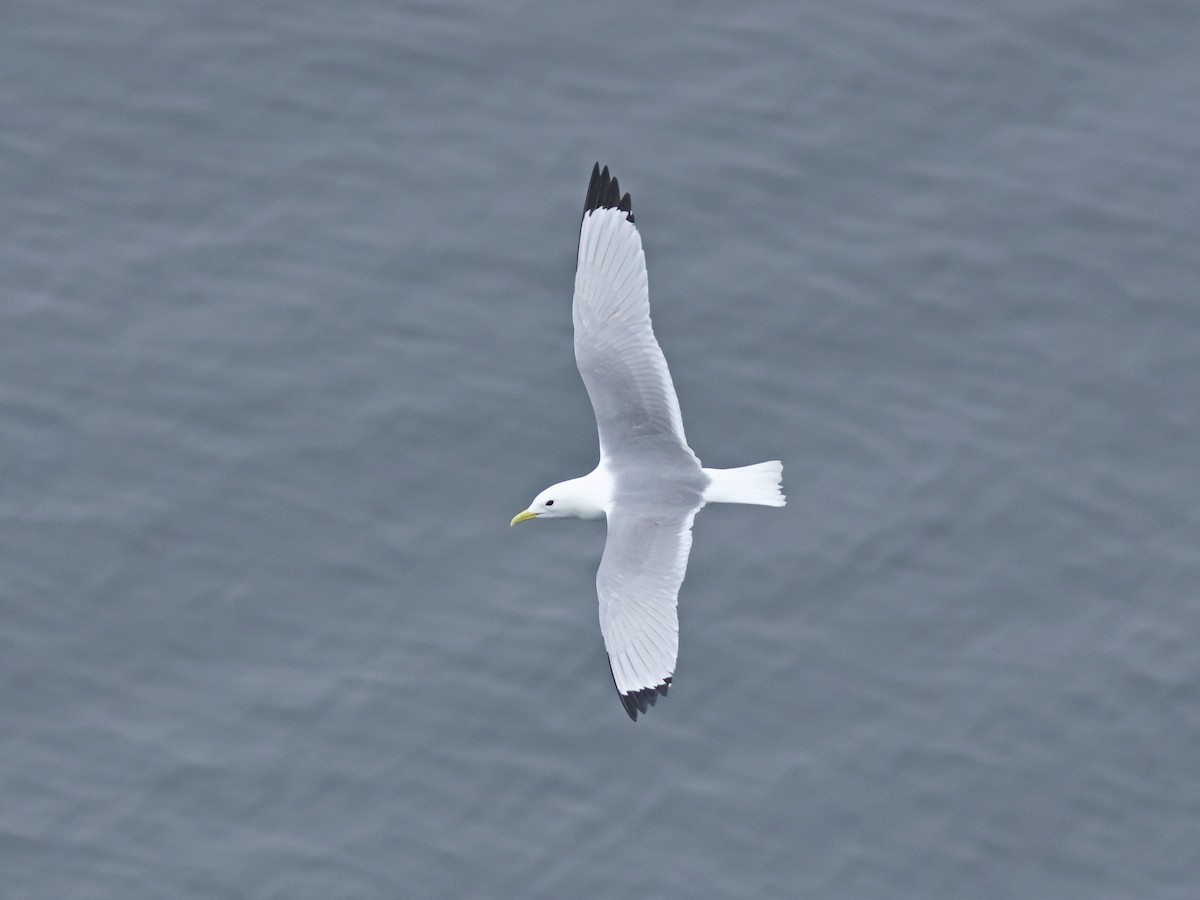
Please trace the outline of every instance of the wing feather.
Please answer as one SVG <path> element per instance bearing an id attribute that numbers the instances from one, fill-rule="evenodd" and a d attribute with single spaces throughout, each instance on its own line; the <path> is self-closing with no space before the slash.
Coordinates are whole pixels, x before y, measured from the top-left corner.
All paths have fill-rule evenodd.
<path id="1" fill-rule="evenodd" d="M 617 180 L 596 166 L 589 187 L 581 227 L 573 303 L 576 361 L 596 414 L 602 456 L 610 458 L 622 454 L 632 440 L 649 435 L 668 437 L 686 449 L 686 440 L 676 394 L 667 364 L 655 337 L 650 319 L 647 274 L 641 239 L 634 222 L 629 194 L 621 195 Z"/>
<path id="2" fill-rule="evenodd" d="M 669 515 L 617 510 L 608 516 L 608 538 L 597 576 L 600 622 L 614 682 L 626 710 L 635 721 L 637 712 L 646 712 L 646 702 L 653 703 L 658 693 L 664 694 L 673 677 L 678 653 L 677 595 L 685 575 L 691 544 L 691 530 L 696 510 Z"/>

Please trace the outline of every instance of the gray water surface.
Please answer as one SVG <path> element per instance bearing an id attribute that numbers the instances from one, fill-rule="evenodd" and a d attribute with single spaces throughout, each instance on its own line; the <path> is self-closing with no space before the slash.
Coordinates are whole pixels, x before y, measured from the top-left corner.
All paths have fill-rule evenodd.
<path id="1" fill-rule="evenodd" d="M 1037 2 L 593 4 L 10 0 L 0 14 L 0 872 L 4 898 L 644 898 L 1196 898 L 1200 890 L 1200 7 L 1192 2 Z M 634 726 L 614 695 L 599 635 L 593 577 L 605 537 L 601 523 L 506 524 L 540 488 L 595 464 L 595 425 L 571 355 L 569 306 L 578 218 L 591 164 L 599 158 L 632 193 L 648 256 L 653 310 L 693 446 L 708 466 L 783 458 L 789 507 L 705 510 L 681 600 L 681 658 L 671 695 Z"/>

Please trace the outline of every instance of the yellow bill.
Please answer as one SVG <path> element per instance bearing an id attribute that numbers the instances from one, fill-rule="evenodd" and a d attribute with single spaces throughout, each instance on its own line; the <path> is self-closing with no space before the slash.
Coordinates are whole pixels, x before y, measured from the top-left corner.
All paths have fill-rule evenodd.
<path id="1" fill-rule="evenodd" d="M 510 527 L 522 522 L 524 522 L 536 518 L 538 514 L 528 509 L 518 514 L 510 521 Z"/>

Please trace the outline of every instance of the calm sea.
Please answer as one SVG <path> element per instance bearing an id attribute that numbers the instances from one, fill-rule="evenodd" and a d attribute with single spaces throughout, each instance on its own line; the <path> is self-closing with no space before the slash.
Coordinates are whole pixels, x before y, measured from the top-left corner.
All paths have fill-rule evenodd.
<path id="1" fill-rule="evenodd" d="M 1193 0 L 641 4 L 8 0 L 0 14 L 0 894 L 5 898 L 1070 898 L 1200 897 L 1200 7 Z M 610 164 L 633 196 L 648 255 L 653 308 L 693 447 L 709 466 L 784 459 L 787 509 L 715 508 L 701 514 L 681 603 L 681 658 L 671 695 L 634 726 L 614 695 L 599 635 L 593 577 L 605 537 L 602 523 L 507 524 L 539 489 L 595 464 L 595 425 L 571 356 L 569 307 L 579 212 L 593 161 Z"/>

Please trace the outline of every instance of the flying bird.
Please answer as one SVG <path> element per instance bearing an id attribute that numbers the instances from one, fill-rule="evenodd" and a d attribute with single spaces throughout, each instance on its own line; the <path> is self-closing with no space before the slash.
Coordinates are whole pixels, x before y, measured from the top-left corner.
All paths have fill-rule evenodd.
<path id="1" fill-rule="evenodd" d="M 708 503 L 735 503 L 782 507 L 786 501 L 781 489 L 782 463 L 777 460 L 731 469 L 704 468 L 687 442 L 672 378 L 651 326 L 645 259 L 628 192 L 622 195 L 617 179 L 597 163 L 591 175 L 582 216 L 573 301 L 575 358 L 597 419 L 600 459 L 593 472 L 543 489 L 509 524 L 558 517 L 607 518 L 607 540 L 597 574 L 600 625 L 615 686 L 626 712 L 634 721 L 668 691 L 675 672 L 678 649 L 677 599 L 688 562 L 695 514 Z"/>

